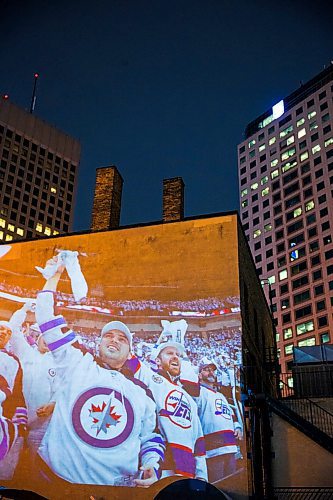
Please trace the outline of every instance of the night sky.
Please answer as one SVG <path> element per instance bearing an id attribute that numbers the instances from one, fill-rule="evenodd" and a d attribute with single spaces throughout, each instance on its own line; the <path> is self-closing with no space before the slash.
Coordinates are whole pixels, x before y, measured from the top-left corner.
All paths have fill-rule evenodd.
<path id="1" fill-rule="evenodd" d="M 34 71 L 40 73 L 35 114 L 82 141 L 82 151 L 74 227 L 75 231 L 89 229 L 96 167 L 116 164 L 124 179 L 121 225 L 162 219 L 162 179 L 181 175 L 185 183 L 185 215 L 189 216 L 238 209 L 237 144 L 241 142 L 246 124 L 322 70 L 333 58 L 333 2 L 298 0 L 268 1 L 234 0 L 101 0 L 33 1 L 0 0 L 0 94 L 8 93 L 15 104 L 29 109 Z"/>

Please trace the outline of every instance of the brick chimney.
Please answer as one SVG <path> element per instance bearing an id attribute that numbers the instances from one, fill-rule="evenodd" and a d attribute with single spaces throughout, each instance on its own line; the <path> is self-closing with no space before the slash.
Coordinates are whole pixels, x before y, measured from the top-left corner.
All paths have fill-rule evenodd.
<path id="1" fill-rule="evenodd" d="M 116 166 L 111 166 L 107 167 L 101 167 L 96 169 L 96 178 L 92 217 L 91 230 L 94 231 L 112 229 L 118 228 L 120 221 L 121 199 L 122 195 L 123 180 Z"/>
<path id="2" fill-rule="evenodd" d="M 172 178 L 163 180 L 163 221 L 165 222 L 182 220 L 184 217 L 184 183 L 182 177 L 176 177 Z"/>

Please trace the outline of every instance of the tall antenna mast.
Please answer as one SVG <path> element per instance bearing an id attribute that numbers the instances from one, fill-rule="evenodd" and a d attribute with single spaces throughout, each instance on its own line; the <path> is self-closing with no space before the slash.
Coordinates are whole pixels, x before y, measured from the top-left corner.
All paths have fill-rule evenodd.
<path id="1" fill-rule="evenodd" d="M 32 95 L 30 107 L 30 112 L 31 114 L 34 112 L 36 101 L 36 91 L 37 81 L 39 77 L 39 75 L 40 74 L 36 73 L 34 75 L 34 82 Z"/>

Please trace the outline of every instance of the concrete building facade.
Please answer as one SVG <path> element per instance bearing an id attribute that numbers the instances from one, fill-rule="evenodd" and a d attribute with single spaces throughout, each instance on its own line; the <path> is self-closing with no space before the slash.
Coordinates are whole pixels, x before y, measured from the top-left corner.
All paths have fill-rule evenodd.
<path id="1" fill-rule="evenodd" d="M 332 314 L 333 292 L 333 119 L 333 67 L 331 63 L 327 68 L 297 90 L 253 121 L 246 127 L 244 140 L 238 147 L 239 185 L 242 223 L 256 264 L 258 275 L 263 281 L 267 298 L 271 290 L 271 303 L 276 322 L 278 346 L 282 371 L 288 371 L 291 366 L 294 346 L 306 346 L 332 342 L 333 320 Z"/>
<path id="2" fill-rule="evenodd" d="M 80 145 L 78 141 L 69 136 L 35 116 L 6 100 L 1 100 L 0 105 L 0 187 L 1 191 L 0 206 L 0 241 L 8 241 L 29 238 L 35 238 L 42 235 L 48 236 L 70 232 L 72 227 L 74 198 L 75 194 L 78 168 L 80 157 Z"/>

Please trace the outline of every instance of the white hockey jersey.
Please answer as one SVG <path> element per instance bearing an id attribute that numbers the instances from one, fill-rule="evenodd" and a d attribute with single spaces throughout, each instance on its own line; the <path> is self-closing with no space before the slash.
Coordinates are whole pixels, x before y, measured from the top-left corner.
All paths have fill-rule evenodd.
<path id="1" fill-rule="evenodd" d="M 149 465 L 159 469 L 159 461 L 164 459 L 164 443 L 160 434 L 156 432 L 156 405 L 140 382 L 126 377 L 118 371 L 109 369 L 102 365 L 88 352 L 84 353 L 71 344 L 75 339 L 73 332 L 62 333 L 61 328 L 64 324 L 63 318 L 53 316 L 53 292 L 40 292 L 37 299 L 36 316 L 46 342 L 53 353 L 62 387 L 58 394 L 54 413 L 39 450 L 40 455 L 52 470 L 61 477 L 71 482 L 84 484 L 133 485 L 132 480 L 139 475 L 138 469 L 142 465 Z"/>
<path id="2" fill-rule="evenodd" d="M 159 426 L 166 441 L 167 447 L 166 459 L 162 469 L 172 470 L 177 474 L 192 478 L 197 477 L 207 479 L 207 470 L 203 435 L 199 419 L 197 413 L 197 405 L 181 385 L 173 383 L 159 372 L 155 373 L 147 366 L 141 363 L 134 355 L 127 365 L 137 378 L 145 383 L 151 390 L 157 405 Z"/>
<path id="3" fill-rule="evenodd" d="M 237 449 L 234 432 L 237 427 L 242 428 L 241 424 L 237 421 L 233 411 L 224 395 L 206 386 L 200 385 L 200 396 L 195 399 L 197 403 L 199 416 L 205 440 L 207 458 L 209 458 L 230 453 L 236 453 Z"/>

